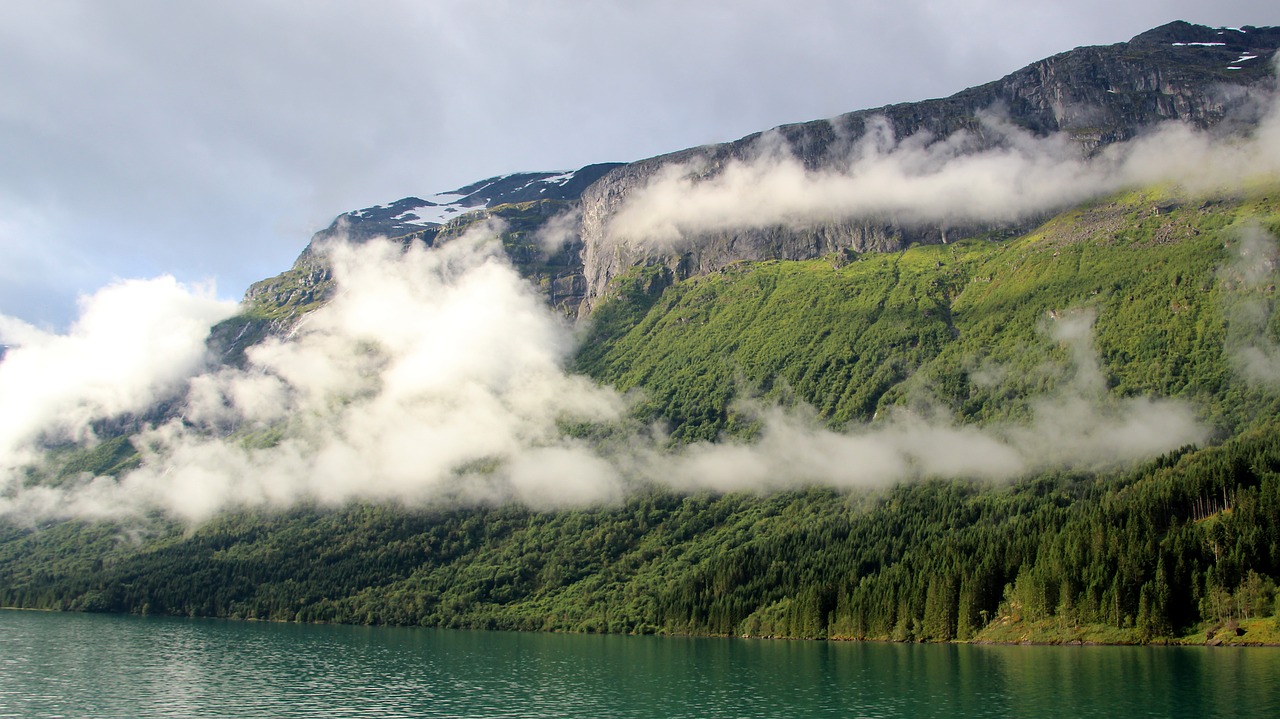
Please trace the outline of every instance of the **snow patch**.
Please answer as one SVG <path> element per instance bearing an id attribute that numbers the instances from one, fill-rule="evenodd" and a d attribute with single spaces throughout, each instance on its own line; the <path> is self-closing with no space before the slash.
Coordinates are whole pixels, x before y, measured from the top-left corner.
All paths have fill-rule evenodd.
<path id="1" fill-rule="evenodd" d="M 543 179 L 541 182 L 545 184 L 549 184 L 558 186 L 562 186 L 568 183 L 578 173 L 575 171 L 571 171 Z"/>
<path id="2" fill-rule="evenodd" d="M 1178 47 L 1189 46 L 1212 47 L 1225 46 L 1226 42 L 1192 42 L 1188 43 L 1176 42 L 1171 44 Z"/>
<path id="3" fill-rule="evenodd" d="M 393 219 L 399 222 L 410 225 L 421 226 L 444 224 L 461 215 L 473 211 L 485 208 L 481 207 L 470 207 L 459 204 L 455 201 L 442 203 L 432 202 L 418 207 L 412 208 Z M 457 198 L 456 194 L 447 197 Z"/>
<path id="4" fill-rule="evenodd" d="M 537 177 L 530 179 L 522 185 L 516 188 L 516 192 L 523 191 L 536 188 L 540 186 L 546 187 L 551 186 L 562 186 L 568 182 L 576 175 L 576 171 L 572 171 L 550 176 L 539 178 Z"/>
<path id="5" fill-rule="evenodd" d="M 485 200 L 477 196 L 493 185 L 513 177 L 509 175 L 495 178 L 479 187 L 473 185 L 468 187 L 469 193 L 447 192 L 434 194 L 429 200 L 421 200 L 422 204 L 407 207 L 405 201 L 370 207 L 348 213 L 351 217 L 359 219 L 386 219 L 389 211 L 398 212 L 390 220 L 401 224 L 417 226 L 428 226 L 444 224 L 464 214 L 484 209 L 488 206 Z M 533 177 L 509 192 L 515 193 L 542 188 L 563 187 L 577 175 L 577 171 L 570 171 L 543 177 Z M 418 198 L 406 198 L 413 201 Z"/>

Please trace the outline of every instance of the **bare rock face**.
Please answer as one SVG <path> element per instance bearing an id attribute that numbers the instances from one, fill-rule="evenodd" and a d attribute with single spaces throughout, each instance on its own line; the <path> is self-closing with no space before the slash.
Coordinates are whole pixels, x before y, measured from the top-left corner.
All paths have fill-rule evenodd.
<path id="1" fill-rule="evenodd" d="M 432 245 L 450 241 L 474 223 L 494 216 L 508 225 L 502 242 L 518 271 L 542 290 L 549 304 L 568 316 L 586 317 L 606 294 L 611 280 L 638 264 L 661 265 L 669 282 L 709 273 L 741 260 L 800 260 L 831 256 L 837 262 L 853 253 L 900 250 L 914 243 L 944 243 L 949 238 L 992 232 L 1015 233 L 1036 222 L 1034 216 L 988 225 L 931 224 L 893 216 L 829 218 L 814 222 L 689 233 L 675 241 L 657 244 L 624 240 L 611 234 L 610 224 L 622 207 L 670 165 L 694 166 L 701 181 L 718 176 L 731 163 L 756 159 L 763 144 L 781 148 L 807 171 L 836 171 L 848 167 L 851 149 L 863 138 L 890 127 L 895 138 L 924 137 L 933 143 L 966 131 L 969 151 L 988 149 L 1006 140 L 984 131 L 984 118 L 994 116 L 1037 137 L 1064 132 L 1083 157 L 1113 143 L 1124 141 L 1163 121 L 1179 121 L 1220 134 L 1240 133 L 1255 127 L 1275 90 L 1274 59 L 1280 43 L 1280 28 L 1215 29 L 1176 21 L 1116 45 L 1078 48 L 1032 64 L 1001 79 L 943 98 L 857 111 L 826 120 L 787 125 L 732 142 L 689 149 L 635 162 L 592 165 L 573 172 L 534 172 L 495 177 L 425 199 L 413 197 L 340 215 L 329 228 L 318 232 L 291 270 L 250 287 L 245 302 L 255 309 L 215 331 L 218 354 L 233 356 L 261 336 L 286 332 L 298 315 L 326 299 L 332 284 L 324 263 L 312 247 L 334 236 L 357 242 L 376 236 Z M 549 257 L 535 238 L 553 225 L 563 239 Z"/>
<path id="2" fill-rule="evenodd" d="M 1215 29 L 1177 21 L 1116 45 L 1079 48 L 1042 60 L 1001 79 L 946 98 L 859 111 L 831 119 L 779 127 L 770 141 L 782 140 L 791 154 L 809 170 L 829 169 L 847 161 L 850 145 L 878 124 L 887 122 L 899 139 L 927 132 L 935 141 L 966 130 L 976 138 L 977 150 L 996 145 L 1001 139 L 984 137 L 981 117 L 992 113 L 1037 136 L 1066 132 L 1084 157 L 1111 143 L 1132 139 L 1146 128 L 1169 119 L 1225 133 L 1254 127 L 1274 86 L 1273 58 L 1280 43 L 1280 28 Z M 947 237 L 998 230 L 1017 230 L 1014 226 L 937 227 L 888 218 L 849 218 L 799 227 L 779 226 L 691 235 L 662 249 L 610 237 L 609 223 L 623 205 L 668 165 L 696 162 L 702 178 L 715 176 L 731 161 L 752 158 L 763 134 L 755 134 L 730 143 L 689 149 L 617 167 L 586 188 L 581 197 L 582 274 L 587 285 L 579 316 L 585 316 L 605 293 L 610 280 L 637 263 L 667 266 L 677 279 L 714 271 L 738 260 L 811 259 L 832 253 L 899 250 L 913 243 L 945 242 Z"/>

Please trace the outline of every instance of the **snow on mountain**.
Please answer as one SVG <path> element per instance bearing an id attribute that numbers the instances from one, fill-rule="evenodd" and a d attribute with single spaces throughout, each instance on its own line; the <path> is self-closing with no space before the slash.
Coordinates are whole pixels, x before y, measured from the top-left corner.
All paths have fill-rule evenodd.
<path id="1" fill-rule="evenodd" d="M 458 189 L 433 195 L 427 201 L 412 196 L 393 203 L 364 209 L 350 214 L 361 219 L 388 219 L 411 225 L 426 226 L 445 223 L 463 214 L 504 204 L 542 200 L 567 200 L 576 198 L 583 188 L 616 165 L 611 164 L 595 165 L 574 171 L 518 173 L 490 178 Z"/>
<path id="2" fill-rule="evenodd" d="M 506 204 L 545 200 L 575 200 L 587 186 L 621 163 L 594 164 L 574 171 L 528 172 L 492 177 L 454 190 L 434 194 L 425 199 L 413 195 L 390 203 L 365 208 L 341 214 L 330 227 L 318 234 L 328 236 L 341 232 L 354 239 L 383 235 L 390 237 L 407 235 L 426 228 L 437 227 L 469 213 Z"/>

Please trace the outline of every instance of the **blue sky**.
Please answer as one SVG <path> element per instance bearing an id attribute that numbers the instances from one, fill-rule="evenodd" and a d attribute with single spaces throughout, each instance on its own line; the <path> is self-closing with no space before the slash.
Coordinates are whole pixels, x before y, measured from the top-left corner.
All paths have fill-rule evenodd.
<path id="1" fill-rule="evenodd" d="M 1177 18 L 1215 26 L 1280 25 L 1280 4 L 1254 1 L 906 2 L 883 4 L 804 0 L 788 2 L 532 2 L 375 0 L 367 3 L 253 1 L 196 2 L 47 0 L 39 3 L 0 2 L 0 312 L 51 329 L 64 327 L 76 316 L 76 299 L 116 280 L 172 275 L 183 283 L 216 282 L 218 296 L 237 299 L 251 282 L 285 270 L 313 233 L 345 210 L 448 190 L 490 176 L 514 171 L 571 169 L 594 162 L 631 160 L 853 110 L 946 95 L 1001 76 L 1037 59 L 1081 45 L 1113 43 Z"/>

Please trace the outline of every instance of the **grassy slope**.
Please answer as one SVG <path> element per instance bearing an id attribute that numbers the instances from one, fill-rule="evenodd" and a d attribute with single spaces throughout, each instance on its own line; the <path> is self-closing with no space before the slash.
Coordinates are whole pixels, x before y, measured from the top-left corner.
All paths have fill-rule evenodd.
<path id="1" fill-rule="evenodd" d="M 1272 402 L 1270 398 L 1242 386 L 1233 375 L 1225 351 L 1231 307 L 1245 291 L 1227 289 L 1222 277 L 1240 228 L 1253 223 L 1280 230 L 1280 198 L 1266 193 L 1227 202 L 1176 201 L 1149 193 L 1135 193 L 1061 215 L 1033 233 L 1005 245 L 972 240 L 941 246 L 915 247 L 899 254 L 865 256 L 846 264 L 832 260 L 746 264 L 670 287 L 646 314 L 611 312 L 590 331 L 579 369 L 621 389 L 644 388 L 647 399 L 640 412 L 671 421 L 676 439 L 712 439 L 735 426 L 731 399 L 745 391 L 783 400 L 793 392 L 836 424 L 868 420 L 887 405 L 938 400 L 964 421 L 983 421 L 1021 412 L 1026 398 L 1053 390 L 1070 364 L 1069 348 L 1049 337 L 1053 317 L 1080 310 L 1096 313 L 1095 341 L 1111 390 L 1120 395 L 1151 394 L 1185 397 L 1199 403 L 1214 423 L 1236 429 Z M 1275 288 L 1266 288 L 1255 299 L 1271 303 Z M 592 352 L 592 344 L 608 343 L 607 352 Z"/>

